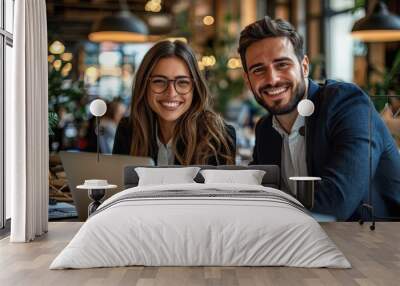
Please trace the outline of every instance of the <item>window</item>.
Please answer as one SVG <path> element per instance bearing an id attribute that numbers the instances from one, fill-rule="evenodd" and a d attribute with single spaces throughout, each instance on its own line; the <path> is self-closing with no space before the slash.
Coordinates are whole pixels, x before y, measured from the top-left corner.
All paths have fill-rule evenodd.
<path id="1" fill-rule="evenodd" d="M 6 98 L 10 95 L 11 91 L 10 80 L 12 64 L 12 56 L 11 56 L 13 44 L 13 34 L 14 8 L 14 0 L 0 0 L 0 228 L 4 228 L 7 219 L 9 219 L 11 215 L 10 208 L 10 194 L 6 192 L 5 183 L 5 149 L 5 104 Z"/>
<path id="2" fill-rule="evenodd" d="M 353 82 L 353 64 L 354 56 L 353 58 L 354 42 L 350 34 L 353 23 L 360 16 L 358 13 L 354 14 L 350 11 L 354 6 L 354 0 L 339 0 L 335 1 L 330 1 L 330 10 L 332 13 L 336 13 L 327 20 L 328 23 L 325 35 L 326 46 L 330 48 L 326 50 L 326 56 L 327 78 L 330 78 L 349 82 Z"/>
<path id="3" fill-rule="evenodd" d="M 14 11 L 14 0 L 5 0 L 5 5 L 4 9 L 5 13 L 5 30 L 12 34 L 13 32 L 13 23 L 14 17 L 13 19 Z"/>

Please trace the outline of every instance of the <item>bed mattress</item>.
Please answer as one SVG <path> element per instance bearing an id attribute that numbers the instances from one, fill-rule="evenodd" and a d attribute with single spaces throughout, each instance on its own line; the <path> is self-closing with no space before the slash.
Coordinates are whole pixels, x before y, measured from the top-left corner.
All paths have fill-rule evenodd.
<path id="1" fill-rule="evenodd" d="M 350 263 L 303 206 L 294 198 L 279 190 L 262 186 L 231 184 L 184 184 L 147 186 L 131 188 L 117 194 L 105 201 L 93 215 L 84 224 L 72 240 L 50 265 L 50 269 L 110 267 L 137 265 L 152 266 L 277 266 L 351 268 Z"/>

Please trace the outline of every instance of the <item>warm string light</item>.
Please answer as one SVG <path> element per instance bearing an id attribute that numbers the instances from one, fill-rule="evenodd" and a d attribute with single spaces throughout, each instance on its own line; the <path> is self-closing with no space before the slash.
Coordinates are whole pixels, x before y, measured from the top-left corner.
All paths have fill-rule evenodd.
<path id="1" fill-rule="evenodd" d="M 66 63 L 62 69 L 61 68 L 61 73 L 64 77 L 68 76 L 70 72 L 72 69 L 72 64 L 70 63 Z"/>
<path id="2" fill-rule="evenodd" d="M 48 61 L 49 63 L 53 63 L 55 59 L 55 56 L 53 55 L 48 55 Z"/>
<path id="3" fill-rule="evenodd" d="M 207 26 L 209 26 L 213 24 L 214 24 L 215 21 L 213 16 L 207 15 L 209 16 L 205 16 L 203 19 L 203 24 Z"/>
<path id="4" fill-rule="evenodd" d="M 204 67 L 210 67 L 215 65 L 216 64 L 216 60 L 214 56 L 212 55 L 208 56 L 203 56 L 201 60 L 202 63 Z"/>
<path id="5" fill-rule="evenodd" d="M 230 69 L 233 69 L 242 68 L 241 60 L 238 58 L 230 58 L 227 63 L 227 67 Z"/>
<path id="6" fill-rule="evenodd" d="M 58 59 L 53 62 L 53 66 L 57 72 L 58 71 L 59 71 L 62 65 L 62 61 L 59 59 Z"/>
<path id="7" fill-rule="evenodd" d="M 161 2 L 161 0 L 151 0 L 147 2 L 145 6 L 145 11 L 150 12 L 156 12 L 156 13 L 161 11 L 162 7 Z"/>
<path id="8" fill-rule="evenodd" d="M 49 52 L 51 53 L 48 57 L 48 61 L 56 71 L 60 71 L 63 77 L 67 77 L 72 69 L 72 63 L 69 62 L 73 60 L 73 54 L 69 52 L 65 52 L 65 46 L 61 41 L 55 40 L 49 47 Z"/>
<path id="9" fill-rule="evenodd" d="M 201 71 L 205 69 L 204 65 L 202 61 L 198 61 L 198 64 L 199 68 Z"/>
<path id="10" fill-rule="evenodd" d="M 49 50 L 51 54 L 56 55 L 63 54 L 65 50 L 65 48 L 64 44 L 59 41 L 56 40 L 50 45 Z"/>
<path id="11" fill-rule="evenodd" d="M 73 58 L 73 54 L 71 53 L 64 53 L 60 56 L 63 61 L 68 62 L 72 60 Z"/>

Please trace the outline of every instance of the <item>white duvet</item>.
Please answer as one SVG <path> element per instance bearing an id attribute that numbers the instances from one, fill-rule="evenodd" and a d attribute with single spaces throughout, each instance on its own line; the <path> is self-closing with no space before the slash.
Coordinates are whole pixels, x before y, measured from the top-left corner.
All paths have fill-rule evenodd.
<path id="1" fill-rule="evenodd" d="M 72 240 L 50 265 L 50 269 L 108 267 L 135 265 L 158 266 L 279 266 L 350 268 L 350 263 L 313 218 L 301 209 L 301 204 L 293 198 L 279 190 L 260 186 L 231 184 L 194 184 L 135 187 L 119 193 L 105 201 L 94 215 L 89 218 Z M 224 197 L 206 195 L 199 197 L 187 195 L 180 197 L 179 192 L 197 192 L 203 194 L 221 192 L 241 193 L 239 198 L 235 194 Z M 124 199 L 133 196 L 167 192 L 179 189 L 174 197 L 159 197 Z M 261 191 L 272 198 L 255 197 L 251 196 L 252 191 Z"/>

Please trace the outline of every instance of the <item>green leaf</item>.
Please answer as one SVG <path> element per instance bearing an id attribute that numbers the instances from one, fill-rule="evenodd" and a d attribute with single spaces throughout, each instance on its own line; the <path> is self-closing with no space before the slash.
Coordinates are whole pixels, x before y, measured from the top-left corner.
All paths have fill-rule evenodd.
<path id="1" fill-rule="evenodd" d="M 59 120 L 58 115 L 54 112 L 49 112 L 48 115 L 48 129 L 49 135 L 54 135 L 53 129 L 57 126 Z"/>

